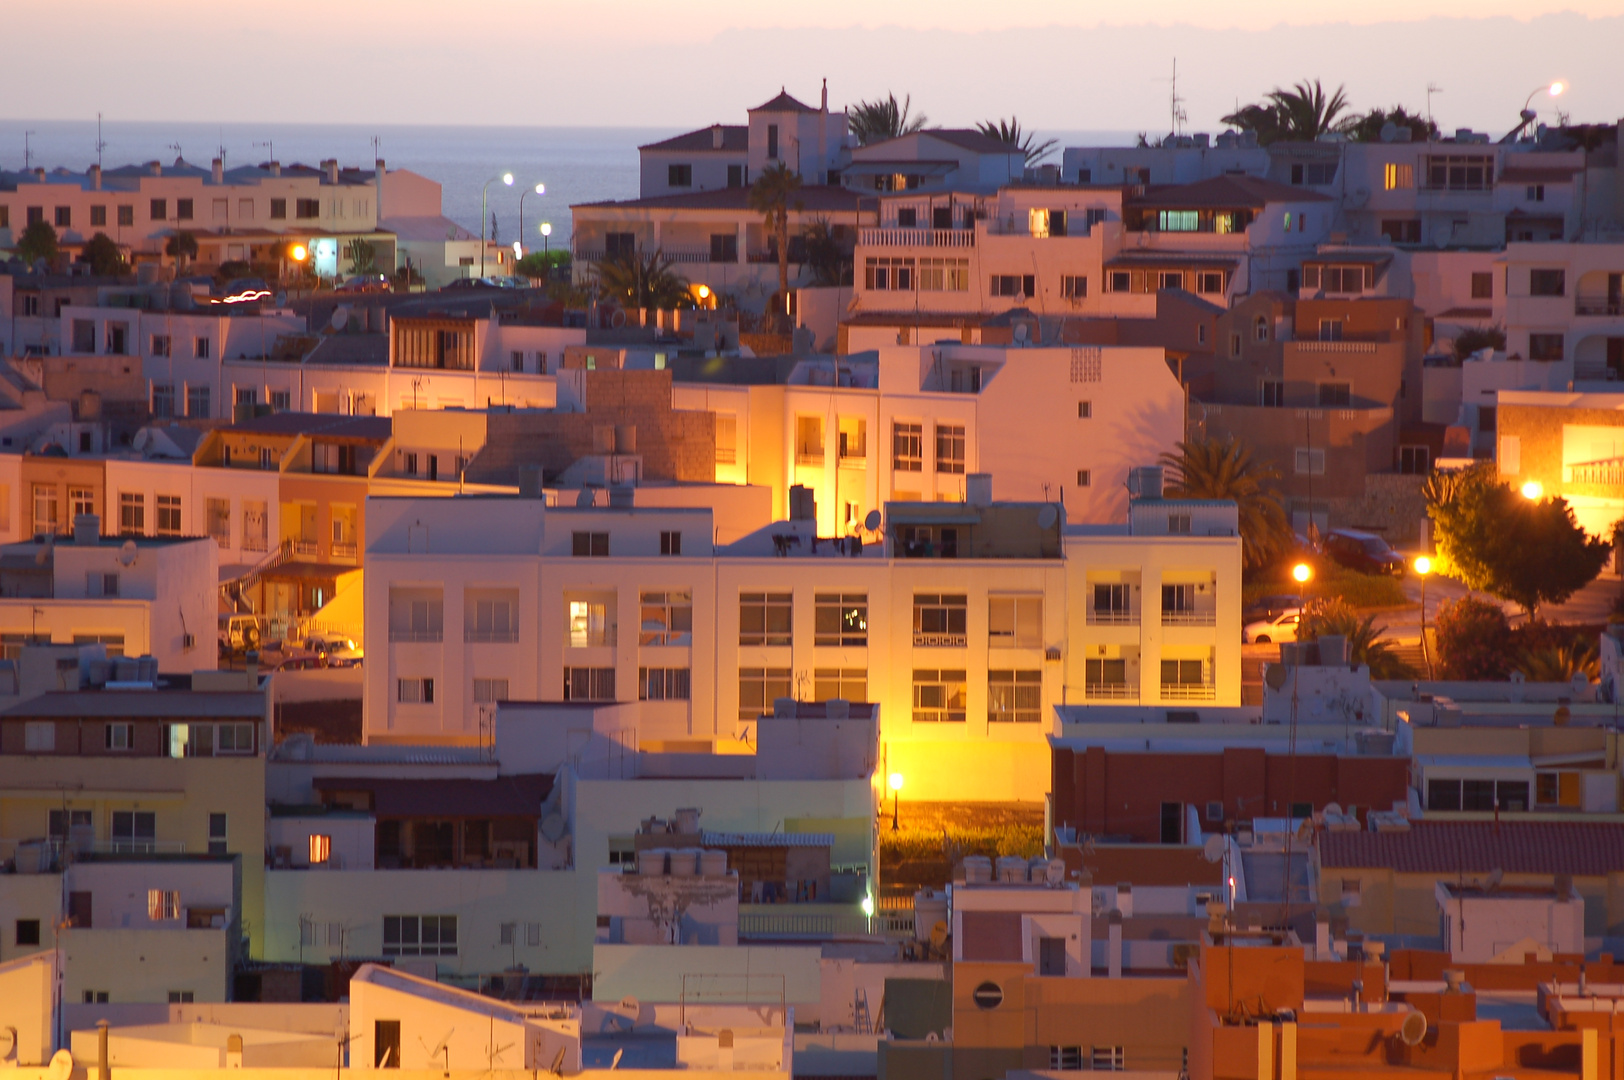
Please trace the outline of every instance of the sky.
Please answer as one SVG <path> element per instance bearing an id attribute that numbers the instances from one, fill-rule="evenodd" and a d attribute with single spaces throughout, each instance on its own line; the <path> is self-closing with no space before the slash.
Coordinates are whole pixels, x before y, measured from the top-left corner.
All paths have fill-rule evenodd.
<path id="1" fill-rule="evenodd" d="M 1560 78 L 1572 88 L 1559 102 L 1536 98 L 1546 120 L 1558 104 L 1576 121 L 1615 121 L 1624 116 L 1624 82 L 1615 65 L 1624 36 L 1624 0 L 1364 0 L 1356 6 L 1277 0 L 1161 0 L 1133 5 L 1085 0 L 1025 0 L 1018 4 L 965 0 L 820 0 L 815 4 L 773 5 L 754 0 L 295 0 L 254 4 L 165 0 L 6 0 L 7 53 L 0 91 L 0 119 L 164 120 L 599 126 L 692 126 L 743 121 L 743 110 L 786 88 L 813 104 L 826 77 L 835 108 L 894 91 L 938 124 L 957 126 L 1015 113 L 1027 128 L 1169 131 L 1174 61 L 1187 131 L 1218 131 L 1221 115 L 1275 87 L 1308 78 L 1345 86 L 1356 109 L 1399 103 L 1424 111 L 1428 96 L 1441 127 L 1499 131 L 1513 126 L 1527 91 Z"/>

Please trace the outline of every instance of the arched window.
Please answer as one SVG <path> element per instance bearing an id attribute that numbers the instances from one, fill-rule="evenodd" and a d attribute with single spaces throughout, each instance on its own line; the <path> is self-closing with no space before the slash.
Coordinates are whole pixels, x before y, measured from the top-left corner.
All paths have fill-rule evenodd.
<path id="1" fill-rule="evenodd" d="M 1267 318 L 1263 315 L 1257 315 L 1255 322 L 1255 340 L 1259 342 L 1265 342 L 1269 340 L 1269 326 Z"/>

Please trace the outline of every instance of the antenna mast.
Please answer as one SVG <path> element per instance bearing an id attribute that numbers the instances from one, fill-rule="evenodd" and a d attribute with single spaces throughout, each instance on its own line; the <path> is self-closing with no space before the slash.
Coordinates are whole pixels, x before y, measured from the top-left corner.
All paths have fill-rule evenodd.
<path id="1" fill-rule="evenodd" d="M 1182 107 L 1184 100 L 1177 92 L 1177 62 L 1175 56 L 1172 63 L 1172 70 L 1170 104 L 1170 130 L 1173 135 L 1177 136 L 1182 134 L 1182 127 L 1187 118 L 1187 113 Z"/>
<path id="2" fill-rule="evenodd" d="M 106 145 L 102 137 L 102 113 L 98 111 L 97 118 L 97 138 L 95 146 L 98 160 L 97 163 L 99 169 L 103 164 L 103 152 Z"/>
<path id="3" fill-rule="evenodd" d="M 1429 81 L 1426 88 L 1427 100 L 1427 116 L 1429 128 L 1429 141 L 1431 131 L 1434 126 L 1431 102 L 1433 94 L 1442 92 L 1443 88 L 1439 87 L 1434 82 Z"/>

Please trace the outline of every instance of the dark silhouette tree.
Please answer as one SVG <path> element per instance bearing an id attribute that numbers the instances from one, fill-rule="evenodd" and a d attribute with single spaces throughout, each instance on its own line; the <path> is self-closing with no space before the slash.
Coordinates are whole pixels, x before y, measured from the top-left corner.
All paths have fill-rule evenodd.
<path id="1" fill-rule="evenodd" d="M 128 273 L 128 266 L 117 243 L 103 233 L 97 232 L 84 244 L 79 261 L 90 266 L 92 273 L 99 276 L 116 276 Z"/>
<path id="2" fill-rule="evenodd" d="M 983 134 L 1024 152 L 1024 165 L 1033 166 L 1052 154 L 1058 146 L 1058 140 L 1051 138 L 1037 143 L 1035 133 L 1023 131 L 1017 117 L 1012 115 L 1008 121 L 1001 119 L 980 122 L 975 126 Z"/>
<path id="3" fill-rule="evenodd" d="M 54 263 L 59 253 L 58 237 L 54 228 L 47 222 L 42 219 L 29 223 L 16 242 L 16 253 L 26 263 L 31 265 L 42 258 L 47 264 Z"/>
<path id="4" fill-rule="evenodd" d="M 1281 478 L 1277 470 L 1255 458 L 1249 446 L 1232 438 L 1178 442 L 1177 453 L 1163 453 L 1160 460 L 1168 474 L 1167 493 L 1185 498 L 1234 500 L 1237 504 L 1244 562 L 1249 569 L 1264 565 L 1286 546 L 1290 536 L 1285 511 L 1272 484 Z"/>
<path id="5" fill-rule="evenodd" d="M 863 146 L 920 131 L 928 121 L 923 113 L 910 117 L 911 95 L 899 106 L 892 92 L 886 98 L 860 102 L 847 110 L 849 130 Z"/>

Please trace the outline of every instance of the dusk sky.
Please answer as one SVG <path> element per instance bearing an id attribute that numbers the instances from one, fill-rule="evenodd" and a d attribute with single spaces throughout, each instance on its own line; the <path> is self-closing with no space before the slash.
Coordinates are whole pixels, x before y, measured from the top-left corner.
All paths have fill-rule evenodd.
<path id="1" fill-rule="evenodd" d="M 1188 130 L 1215 130 L 1220 115 L 1274 87 L 1312 76 L 1346 88 L 1355 108 L 1401 103 L 1424 110 L 1428 82 L 1442 88 L 1431 103 L 1441 126 L 1511 127 L 1528 90 L 1560 77 L 1572 86 L 1559 104 L 1577 121 L 1614 121 L 1624 114 L 1624 83 L 1614 65 L 1624 34 L 1624 0 L 1371 0 L 1353 7 L 1247 0 L 1218 5 L 1190 0 L 1131 6 L 1039 0 L 1013 5 L 964 0 L 827 0 L 813 5 L 765 5 L 748 0 L 541 2 L 534 0 L 287 0 L 266 6 L 167 0 L 135 5 L 110 0 L 9 0 L 6 86 L 0 118 L 147 120 L 572 125 L 693 125 L 742 120 L 742 110 L 785 87 L 811 101 L 826 75 L 835 107 L 891 91 L 908 93 L 933 122 L 957 126 L 1013 111 L 1031 128 L 1168 130 L 1169 76 L 1176 57 Z M 21 42 L 58 40 L 72 26 L 72 49 L 16 47 Z"/>

